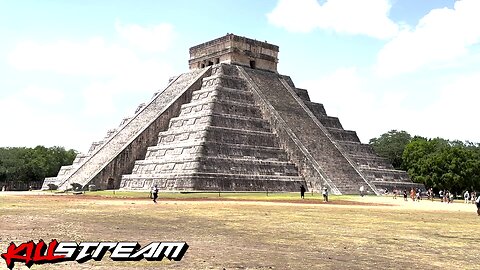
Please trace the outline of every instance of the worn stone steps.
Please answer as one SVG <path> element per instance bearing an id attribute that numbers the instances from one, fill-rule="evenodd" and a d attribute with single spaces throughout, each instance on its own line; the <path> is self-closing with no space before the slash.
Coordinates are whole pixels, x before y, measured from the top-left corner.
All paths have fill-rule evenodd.
<path id="1" fill-rule="evenodd" d="M 261 118 L 240 116 L 239 115 L 225 114 L 220 114 L 209 112 L 206 112 L 193 115 L 184 115 L 180 117 L 173 118 L 170 123 L 170 128 L 189 129 L 198 124 L 204 124 L 208 123 L 209 125 L 230 128 L 269 132 L 270 131 L 270 127 L 269 123 Z"/>
<path id="2" fill-rule="evenodd" d="M 360 143 L 360 141 L 355 131 L 346 130 L 337 128 L 327 128 L 327 129 L 334 139 L 338 141 L 351 142 Z"/>
<path id="3" fill-rule="evenodd" d="M 122 182 L 125 187 L 131 182 L 135 186 L 164 182 L 160 185 L 162 189 L 186 189 L 193 188 L 201 190 L 224 188 L 249 190 L 262 188 L 270 185 L 271 190 L 298 190 L 301 184 L 305 184 L 304 179 L 299 177 L 297 167 L 290 162 L 284 150 L 279 148 L 276 136 L 271 130 L 270 123 L 263 118 L 259 108 L 254 101 L 253 95 L 246 86 L 246 81 L 238 77 L 238 69 L 229 65 L 213 66 L 211 76 L 204 78 L 202 82 L 202 88 L 192 93 L 192 101 L 182 105 L 179 116 L 171 119 L 169 129 L 159 133 L 157 146 L 148 147 L 145 159 L 136 162 L 131 175 L 124 175 Z M 252 187 L 238 181 L 257 185 Z M 273 186 L 276 180 L 277 186 Z M 167 181 L 171 177 L 176 177 Z"/>
<path id="4" fill-rule="evenodd" d="M 298 176 L 264 175 L 244 174 L 204 173 L 182 173 L 178 174 L 154 174 L 142 176 L 123 175 L 123 179 L 121 189 L 136 190 L 149 190 L 153 185 L 157 185 L 160 190 L 169 191 L 190 191 L 192 190 L 199 191 L 288 191 L 299 190 L 300 184 L 304 183 L 303 178 Z"/>
<path id="5" fill-rule="evenodd" d="M 199 126 L 197 125 L 190 130 L 176 129 L 170 129 L 159 134 L 158 144 L 164 144 L 175 143 L 188 140 L 200 140 L 213 141 L 223 143 L 230 143 L 248 145 L 255 145 L 271 147 L 275 147 L 278 145 L 275 141 L 275 136 L 272 132 L 258 131 L 210 126 Z"/>
<path id="6" fill-rule="evenodd" d="M 329 134 L 327 129 L 322 124 L 322 120 L 330 121 L 335 124 L 326 126 L 331 127 L 342 128 L 337 118 L 325 116 L 317 117 L 311 113 L 303 102 L 293 90 L 286 88 L 288 84 L 284 84 L 279 76 L 273 73 L 259 71 L 242 67 L 247 75 L 253 81 L 255 91 L 259 91 L 259 97 L 265 100 L 268 96 L 268 104 L 264 106 L 265 110 L 264 114 L 269 113 L 274 109 L 277 118 L 271 119 L 271 122 L 276 121 L 280 116 L 286 126 L 293 134 L 283 138 L 287 141 L 293 141 L 300 150 L 304 148 L 308 149 L 310 156 L 309 163 L 314 173 L 318 173 L 323 179 L 318 179 L 317 186 L 327 186 L 339 193 L 343 193 L 336 183 L 345 184 L 344 190 L 357 190 L 362 184 L 367 189 L 371 188 L 366 181 L 367 181 L 354 166 L 343 153 L 343 149 L 339 148 L 333 143 L 334 138 Z M 300 165 L 304 160 L 298 160 Z M 278 128 L 283 130 L 284 126 Z"/>
<path id="7" fill-rule="evenodd" d="M 217 86 L 213 87 L 196 91 L 192 95 L 192 102 L 204 99 L 210 99 L 215 98 L 221 100 L 227 100 L 248 103 L 253 103 L 253 98 L 251 93 L 247 91 L 243 90 L 239 90 L 221 86 Z"/>
<path id="8" fill-rule="evenodd" d="M 140 132 L 146 130 L 152 122 L 154 122 L 165 109 L 172 103 L 176 101 L 175 98 L 183 93 L 182 91 L 186 91 L 187 87 L 193 84 L 196 79 L 207 70 L 197 70 L 183 74 L 170 84 L 165 90 L 160 93 L 145 106 L 140 110 L 129 120 L 111 135 L 107 141 L 103 144 L 75 170 L 59 184 L 59 189 L 69 189 L 71 183 L 76 183 L 85 186 L 95 178 L 100 178 L 103 169 L 105 174 L 111 174 L 107 170 L 108 165 L 115 166 L 111 163 L 120 157 L 120 153 L 126 149 L 137 137 Z M 107 179 L 98 179 L 98 181 L 107 181 Z M 101 182 L 98 182 L 97 185 L 105 185 Z M 115 173 L 122 175 L 122 172 L 119 171 Z M 127 160 L 122 156 L 123 162 Z M 133 156 L 132 165 L 135 160 Z M 125 165 L 125 170 L 129 167 Z"/>
<path id="9" fill-rule="evenodd" d="M 358 143 L 359 142 L 354 142 L 340 141 L 339 143 L 346 152 L 350 154 L 363 155 L 376 155 L 371 145 Z"/>
<path id="10" fill-rule="evenodd" d="M 231 173 L 240 174 L 253 173 L 260 175 L 277 175 L 298 176 L 298 172 L 295 166 L 290 162 L 274 160 L 266 160 L 242 158 L 202 156 L 201 157 L 187 158 L 183 158 L 180 160 L 168 160 L 162 159 L 154 160 L 150 159 L 146 160 L 140 160 L 136 161 L 133 171 L 136 174 L 146 174 L 192 170 L 200 172 L 215 173 Z"/>

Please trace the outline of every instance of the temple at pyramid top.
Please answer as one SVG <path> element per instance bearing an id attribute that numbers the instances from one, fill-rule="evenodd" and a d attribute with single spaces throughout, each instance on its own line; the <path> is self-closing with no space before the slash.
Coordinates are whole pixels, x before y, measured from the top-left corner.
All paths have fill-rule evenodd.
<path id="1" fill-rule="evenodd" d="M 228 34 L 224 36 L 195 46 L 191 47 L 189 51 L 190 52 L 189 67 L 191 69 L 197 69 L 221 63 L 240 65 L 256 69 L 259 69 L 277 72 L 277 68 L 279 47 L 275 45 L 244 37 L 232 34 Z"/>

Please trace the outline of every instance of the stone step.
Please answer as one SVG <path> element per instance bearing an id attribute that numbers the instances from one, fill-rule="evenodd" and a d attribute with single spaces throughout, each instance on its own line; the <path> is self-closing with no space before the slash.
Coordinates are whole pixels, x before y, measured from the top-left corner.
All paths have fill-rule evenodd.
<path id="1" fill-rule="evenodd" d="M 288 157 L 286 153 L 283 149 L 276 147 L 269 147 L 254 145 L 231 144 L 229 143 L 207 142 L 204 145 L 204 154 L 208 156 L 228 157 L 237 158 L 247 158 L 263 160 L 271 160 L 288 161 Z"/>
<path id="2" fill-rule="evenodd" d="M 297 95 L 305 102 L 309 102 L 310 100 L 308 92 L 306 89 L 298 88 L 293 87 L 295 86 L 290 85 Z M 293 85 L 293 82 L 292 83 Z M 326 116 L 326 113 L 325 114 Z"/>
<path id="3" fill-rule="evenodd" d="M 360 143 L 360 141 L 355 131 L 346 130 L 338 128 L 334 128 L 328 127 L 327 129 L 329 133 L 333 136 L 334 139 L 338 141 L 353 142 Z"/>
<path id="4" fill-rule="evenodd" d="M 252 93 L 244 90 L 240 90 L 218 86 L 216 87 L 203 89 L 193 92 L 192 97 L 192 103 L 204 99 L 211 99 L 215 98 L 219 100 L 225 100 L 234 101 L 242 103 L 253 103 Z"/>
<path id="5" fill-rule="evenodd" d="M 164 158 L 167 156 L 172 156 L 177 158 L 181 155 L 190 156 L 198 153 L 207 156 L 227 157 L 240 158 L 247 158 L 265 160 L 271 160 L 288 161 L 287 155 L 283 149 L 274 147 L 267 147 L 224 143 L 196 141 L 188 141 L 172 145 L 157 145 L 148 148 L 145 160 L 152 159 L 159 159 Z"/>
<path id="6" fill-rule="evenodd" d="M 221 157 L 201 156 L 203 157 L 189 158 L 184 158 L 177 160 L 166 160 L 162 159 L 154 160 L 140 160 L 136 161 L 132 174 L 147 174 L 167 172 L 172 173 L 177 171 L 194 170 L 199 172 L 216 173 L 252 174 L 265 175 L 275 175 L 298 176 L 298 172 L 294 164 L 285 161 L 263 160 L 243 158 Z"/>
<path id="7" fill-rule="evenodd" d="M 223 86 L 224 87 L 231 88 L 239 90 L 248 90 L 246 82 L 238 77 L 222 75 L 215 75 L 213 76 L 207 77 L 203 79 L 202 86 L 201 88 L 204 89 L 211 87 Z"/>
<path id="8" fill-rule="evenodd" d="M 404 182 L 402 181 L 406 181 L 410 182 L 409 176 L 408 176 L 407 172 L 399 170 L 391 169 L 366 168 L 360 168 L 360 169 L 366 177 L 372 180 L 377 180 L 381 179 L 384 181 L 389 181 L 394 180 Z"/>
<path id="9" fill-rule="evenodd" d="M 218 114 L 230 114 L 234 115 L 250 117 L 255 118 L 261 118 L 261 114 L 259 109 L 255 105 L 251 103 L 247 103 L 232 101 L 224 101 L 220 102 L 213 100 L 200 100 L 202 101 L 193 102 L 186 104 L 182 105 L 180 116 L 182 116 L 194 113 L 198 113 L 202 111 L 211 111 Z"/>
<path id="10" fill-rule="evenodd" d="M 357 164 L 359 168 L 369 168 L 390 169 L 394 169 L 393 167 L 386 158 L 378 157 L 380 156 L 368 155 L 350 155 L 353 161 Z"/>
<path id="11" fill-rule="evenodd" d="M 343 129 L 343 128 L 338 118 L 337 117 L 325 116 L 321 116 L 315 115 L 322 125 L 328 128 L 336 128 Z"/>
<path id="12" fill-rule="evenodd" d="M 299 190 L 301 185 L 307 186 L 304 179 L 298 176 L 262 175 L 245 174 L 241 175 L 235 174 L 209 173 L 183 173 L 179 174 L 162 174 L 140 175 L 124 175 L 122 179 L 121 189 L 136 190 L 150 190 L 155 184 L 161 191 L 178 191 L 180 190 L 189 191 L 193 190 L 198 191 L 221 191 L 225 190 L 232 191 L 288 191 L 290 192 Z"/>
<path id="13" fill-rule="evenodd" d="M 277 147 L 277 145 L 274 134 L 270 132 L 252 131 L 238 129 L 208 126 L 202 126 L 196 125 L 193 129 L 187 130 L 170 129 L 164 132 L 160 132 L 158 139 L 158 144 L 172 145 L 184 141 L 193 141 L 200 140 L 216 142 L 249 145 L 255 145 L 271 147 Z"/>
<path id="14" fill-rule="evenodd" d="M 270 126 L 268 122 L 260 118 L 245 117 L 243 116 L 224 114 L 217 114 L 205 112 L 206 113 L 191 115 L 184 115 L 176 118 L 172 118 L 170 122 L 170 128 L 175 129 L 189 129 L 193 128 L 197 124 L 204 124 L 208 123 L 213 126 L 217 126 L 221 127 L 259 131 L 270 132 Z"/>
<path id="15" fill-rule="evenodd" d="M 371 155 L 375 155 L 375 151 L 373 149 L 371 145 L 358 143 L 356 142 L 348 142 L 340 141 L 338 142 L 341 146 L 348 154 L 353 155 L 365 155 L 363 154 Z"/>
<path id="16" fill-rule="evenodd" d="M 322 116 L 327 116 L 327 114 L 324 108 L 323 104 L 308 101 L 304 101 L 305 105 L 307 105 L 307 106 L 317 118 L 321 117 Z"/>

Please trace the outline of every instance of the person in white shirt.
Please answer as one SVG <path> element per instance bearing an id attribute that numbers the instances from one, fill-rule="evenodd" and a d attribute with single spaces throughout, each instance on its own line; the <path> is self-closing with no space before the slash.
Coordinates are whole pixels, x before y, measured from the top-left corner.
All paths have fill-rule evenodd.
<path id="1" fill-rule="evenodd" d="M 470 195 L 467 189 L 464 194 L 464 200 L 467 205 L 469 203 Z"/>

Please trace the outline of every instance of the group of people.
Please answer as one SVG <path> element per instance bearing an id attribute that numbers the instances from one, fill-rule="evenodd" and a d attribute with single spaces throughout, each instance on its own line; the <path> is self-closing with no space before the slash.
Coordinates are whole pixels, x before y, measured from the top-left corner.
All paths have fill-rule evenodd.
<path id="1" fill-rule="evenodd" d="M 477 197 L 475 191 L 470 193 L 467 189 L 464 194 L 464 202 L 468 204 L 469 203 L 475 203 L 477 207 L 477 213 L 480 217 L 480 196 Z M 453 194 L 447 190 L 440 190 L 439 195 L 441 199 L 441 202 L 449 203 L 453 201 Z M 411 188 L 410 192 L 410 196 L 413 201 L 418 201 L 422 199 L 421 192 L 422 192 L 420 188 L 417 189 Z M 157 203 L 158 194 L 159 190 L 157 185 L 153 185 L 151 192 L 151 197 L 154 203 Z M 325 186 L 322 191 L 323 201 L 328 203 L 328 190 Z M 431 187 L 427 192 L 428 198 L 433 201 L 434 193 Z M 301 184 L 300 190 L 301 198 L 304 199 L 306 188 Z M 403 194 L 404 200 L 408 202 L 408 194 L 406 189 L 404 189 Z M 396 199 L 398 191 L 397 189 L 393 189 L 393 198 Z M 362 197 L 364 194 L 364 188 L 362 185 L 359 190 Z"/>
<path id="2" fill-rule="evenodd" d="M 467 189 L 464 193 L 464 201 L 466 204 L 471 203 L 472 203 L 472 204 L 476 202 L 477 198 L 475 190 L 474 192 L 473 190 L 470 194 L 468 190 Z"/>
<path id="3" fill-rule="evenodd" d="M 324 187 L 322 191 L 323 200 L 324 202 L 328 202 L 328 191 L 327 187 Z M 306 188 L 302 185 L 301 184 L 300 190 L 300 194 L 302 199 L 304 199 L 305 191 L 306 193 Z"/>
<path id="4" fill-rule="evenodd" d="M 474 204 L 475 202 L 477 209 L 477 213 L 480 217 L 480 196 L 477 197 L 477 195 L 475 191 L 472 191 L 470 194 L 468 190 L 467 189 L 464 193 L 464 203 L 468 204 L 470 203 Z"/>
<path id="5" fill-rule="evenodd" d="M 410 192 L 410 197 L 412 201 L 418 201 L 422 200 L 422 191 L 420 188 L 414 189 L 416 188 L 411 188 Z M 408 194 L 407 189 L 404 189 L 403 191 L 403 195 L 404 201 L 408 201 Z M 398 191 L 399 190 L 395 189 L 393 191 L 393 198 L 396 199 L 397 197 Z M 428 191 L 427 194 L 429 194 Z"/>

